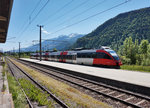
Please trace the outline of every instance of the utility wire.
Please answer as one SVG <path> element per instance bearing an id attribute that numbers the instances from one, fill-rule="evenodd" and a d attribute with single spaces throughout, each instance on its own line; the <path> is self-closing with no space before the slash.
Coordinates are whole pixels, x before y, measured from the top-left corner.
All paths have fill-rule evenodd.
<path id="1" fill-rule="evenodd" d="M 39 5 L 41 1 L 42 0 L 38 0 L 40 1 L 38 2 L 33 10 L 29 16 L 31 17 L 32 15 Z"/>
<path id="2" fill-rule="evenodd" d="M 46 7 L 50 0 L 47 0 L 47 1 L 39 11 L 31 21 L 31 23 L 34 21 L 44 8 Z"/>
<path id="3" fill-rule="evenodd" d="M 47 0 L 47 1 L 43 6 L 38 12 L 35 16 L 31 21 L 30 24 L 27 25 L 23 31 L 22 31 L 20 35 L 21 35 L 29 28 L 29 26 L 37 17 L 47 5 L 48 4 L 50 0 Z M 20 36 L 20 37 L 21 37 L 22 36 Z"/>
<path id="4" fill-rule="evenodd" d="M 84 1 L 72 9 L 62 15 L 61 15 L 56 19 L 55 19 L 50 22 L 55 22 L 59 19 L 66 15 L 79 8 L 83 5 L 87 3 L 88 2 L 90 1 L 88 0 L 86 0 Z M 45 26 L 49 23 L 43 25 L 45 25 Z"/>
<path id="5" fill-rule="evenodd" d="M 76 22 L 67 26 L 60 29 L 56 31 L 51 33 L 52 34 L 54 34 L 65 29 L 80 23 L 91 18 L 101 14 L 108 11 L 120 6 L 129 2 L 130 1 L 132 0 L 126 0 L 126 1 L 116 5 L 112 7 L 98 13 L 92 15 L 86 18 Z"/>
<path id="6" fill-rule="evenodd" d="M 42 0 L 39 0 L 39 1 L 36 5 L 33 10 L 30 14 L 29 17 L 29 21 L 31 17 L 31 16 L 37 8 L 39 5 L 41 1 Z M 26 22 L 28 21 L 26 21 L 22 24 L 24 25 L 20 28 L 23 29 L 25 25 L 26 24 L 28 24 Z"/>
<path id="7" fill-rule="evenodd" d="M 94 8 L 105 2 L 106 2 L 106 0 L 102 0 L 104 1 L 101 1 L 89 8 L 75 15 L 61 23 L 53 27 L 54 28 L 58 27 L 71 20 L 81 15 Z"/>
<path id="8" fill-rule="evenodd" d="M 42 23 L 49 20 L 50 17 L 55 15 L 59 13 L 61 11 L 66 7 L 71 4 L 74 0 L 72 0 L 68 2 L 56 11 L 52 14 L 50 14 L 47 18 L 47 20 L 44 20 L 43 22 L 39 22 Z"/>

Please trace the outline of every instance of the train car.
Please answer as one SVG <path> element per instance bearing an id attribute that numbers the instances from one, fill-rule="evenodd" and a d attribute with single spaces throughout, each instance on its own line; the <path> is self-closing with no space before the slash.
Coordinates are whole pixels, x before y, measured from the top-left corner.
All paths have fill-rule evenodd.
<path id="1" fill-rule="evenodd" d="M 38 59 L 39 58 L 39 54 L 37 53 L 31 53 L 30 56 L 31 59 Z"/>
<path id="2" fill-rule="evenodd" d="M 118 66 L 118 68 L 121 64 L 122 66 L 122 64 L 118 56 L 115 52 L 116 51 L 114 51 L 110 49 L 100 49 L 96 50 L 84 50 L 77 53 L 77 63 L 79 64 L 94 65 L 106 66 L 110 66 L 114 67 L 112 66 Z"/>
<path id="3" fill-rule="evenodd" d="M 45 60 L 47 61 L 49 57 L 49 52 L 45 52 Z"/>
<path id="4" fill-rule="evenodd" d="M 68 63 L 77 63 L 77 59 L 76 61 L 77 57 L 77 52 L 75 51 L 68 51 L 66 55 L 66 59 L 63 61 L 66 61 Z"/>
<path id="5" fill-rule="evenodd" d="M 82 50 L 76 51 L 69 51 L 53 52 L 48 52 L 42 53 L 42 59 L 44 60 L 57 61 L 59 62 L 74 63 L 88 65 L 106 66 L 116 67 L 120 67 L 120 65 L 122 65 L 121 61 L 118 56 L 117 53 L 108 47 L 101 47 L 101 49 Z M 32 57 L 31 57 L 31 58 L 35 59 Z M 39 57 L 38 58 L 39 60 Z"/>
<path id="6" fill-rule="evenodd" d="M 36 53 L 31 53 L 30 55 L 30 59 L 36 59 Z"/>

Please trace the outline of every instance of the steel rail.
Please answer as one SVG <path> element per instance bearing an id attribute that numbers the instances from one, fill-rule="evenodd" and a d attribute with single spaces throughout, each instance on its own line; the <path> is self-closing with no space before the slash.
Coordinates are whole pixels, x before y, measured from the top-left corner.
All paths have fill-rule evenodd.
<path id="1" fill-rule="evenodd" d="M 47 70 L 51 70 L 58 73 L 63 74 L 67 76 L 69 76 L 77 79 L 86 81 L 90 83 L 97 84 L 95 85 L 103 86 L 107 88 L 109 88 L 115 90 L 119 92 L 122 92 L 127 94 L 137 96 L 135 97 L 143 98 L 150 101 L 150 97 L 135 93 L 122 89 L 119 89 L 115 87 L 108 85 L 100 83 L 90 80 L 84 78 L 69 74 L 63 72 L 59 70 L 53 69 L 47 66 L 36 64 L 38 63 L 33 63 L 32 61 L 32 64 L 34 64 L 44 68 L 45 70 L 47 67 Z M 29 61 L 18 60 L 20 63 L 20 61 L 27 62 Z M 26 65 L 28 64 L 22 63 Z M 32 67 L 32 65 L 29 66 Z"/>
<path id="2" fill-rule="evenodd" d="M 7 60 L 7 63 L 8 67 L 12 74 L 15 79 L 20 87 L 21 87 L 21 89 L 25 96 L 30 108 L 34 108 L 31 102 L 23 89 L 17 78 L 16 78 L 11 66 L 10 65 Z"/>
<path id="3" fill-rule="evenodd" d="M 48 72 L 44 71 L 43 70 L 38 68 L 39 67 L 33 67 L 31 64 L 31 68 L 32 67 L 43 72 L 54 76 L 61 79 L 71 83 L 79 86 L 89 90 L 97 93 L 104 96 L 108 97 L 117 101 L 119 101 L 129 106 L 131 106 L 135 108 L 142 108 L 142 106 L 136 105 L 134 103 L 128 102 L 112 96 L 101 92 L 99 91 L 97 91 L 91 88 L 87 87 L 83 85 L 81 85 L 79 84 L 64 78 L 58 76 Z M 88 80 L 83 78 L 75 77 L 77 76 L 69 75 L 67 73 L 67 77 L 68 76 L 76 78 L 82 80 L 92 83 L 97 84 L 95 85 L 105 86 L 103 87 L 108 88 L 121 92 L 132 95 L 136 97 L 142 98 L 143 100 L 143 98 L 147 100 L 150 100 L 150 98 L 149 97 L 145 97 L 141 95 L 135 94 L 131 92 L 129 92 L 125 90 L 118 89 L 114 87 L 108 86 L 104 84 L 99 84 L 93 81 Z M 62 74 L 62 73 L 63 72 L 61 72 L 57 70 L 51 69 L 47 69 L 48 70 L 54 71 L 58 73 L 58 72 Z M 65 74 L 66 76 L 66 73 L 63 73 L 64 76 Z M 45 70 L 46 68 L 45 69 L 46 65 L 44 68 Z M 34 64 L 36 64 L 35 62 Z"/>
<path id="4" fill-rule="evenodd" d="M 52 98 L 60 105 L 64 108 L 69 108 L 65 103 L 58 98 L 51 92 L 45 87 L 41 85 L 41 84 L 36 81 L 29 75 L 23 70 L 14 63 L 9 59 L 10 62 L 23 73 L 31 80 L 43 90 L 47 92 L 49 95 L 50 93 L 51 98 Z"/>

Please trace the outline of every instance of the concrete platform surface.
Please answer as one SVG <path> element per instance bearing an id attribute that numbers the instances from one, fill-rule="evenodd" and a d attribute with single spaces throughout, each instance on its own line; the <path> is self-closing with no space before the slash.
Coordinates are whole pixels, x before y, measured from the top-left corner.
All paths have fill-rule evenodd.
<path id="1" fill-rule="evenodd" d="M 62 63 L 49 61 L 41 61 L 33 59 L 22 58 L 20 59 L 32 62 L 35 62 L 40 64 L 49 65 L 51 66 L 65 69 L 77 72 L 91 75 L 95 76 L 100 77 L 106 78 L 119 81 L 133 84 L 147 87 L 150 87 L 150 73 L 143 72 L 131 71 L 124 70 L 118 69 L 103 68 L 97 67 L 88 66 L 73 64 Z"/>
<path id="2" fill-rule="evenodd" d="M 13 101 L 12 100 L 12 96 L 9 92 L 8 84 L 6 74 L 3 81 L 2 72 L 2 67 L 0 64 L 0 108 L 14 108 Z M 4 84 L 6 88 L 5 91 L 2 91 L 3 85 Z"/>

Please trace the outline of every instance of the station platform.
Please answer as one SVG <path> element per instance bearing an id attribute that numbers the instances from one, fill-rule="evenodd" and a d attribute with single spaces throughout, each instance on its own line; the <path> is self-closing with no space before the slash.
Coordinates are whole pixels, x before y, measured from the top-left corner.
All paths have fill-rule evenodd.
<path id="1" fill-rule="evenodd" d="M 131 71 L 124 70 L 118 69 L 105 68 L 97 67 L 88 66 L 75 64 L 62 63 L 58 62 L 48 61 L 41 61 L 33 59 L 21 58 L 21 60 L 23 60 L 35 63 L 40 64 L 57 68 L 59 68 L 73 72 L 76 74 L 82 74 L 79 76 L 87 77 L 85 78 L 90 78 L 96 81 L 102 82 L 110 85 L 119 87 L 124 89 L 131 90 L 135 92 L 141 93 L 150 96 L 150 73 L 143 72 Z"/>
<path id="2" fill-rule="evenodd" d="M 9 92 L 8 84 L 6 74 L 5 75 L 3 79 L 3 74 L 3 72 L 2 74 L 3 68 L 2 66 L 3 62 L 1 58 L 0 59 L 0 108 L 14 108 L 12 97 L 12 96 Z M 2 88 L 4 88 L 5 85 L 5 90 Z M 4 83 L 4 86 L 3 85 Z"/>

